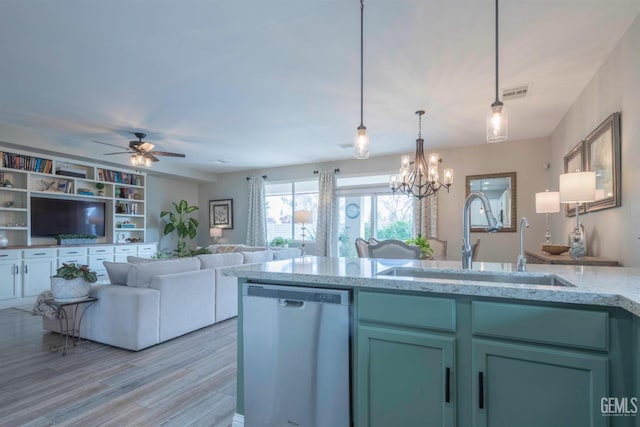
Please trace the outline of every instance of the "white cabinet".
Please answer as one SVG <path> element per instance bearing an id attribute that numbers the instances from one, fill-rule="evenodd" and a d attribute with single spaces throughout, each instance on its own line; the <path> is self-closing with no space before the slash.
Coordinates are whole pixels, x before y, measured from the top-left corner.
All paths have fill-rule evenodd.
<path id="1" fill-rule="evenodd" d="M 84 247 L 75 247 L 71 248 L 58 249 L 57 254 L 57 263 L 56 268 L 60 268 L 64 264 L 88 265 L 88 260 L 87 256 L 88 248 Z"/>
<path id="2" fill-rule="evenodd" d="M 88 250 L 89 255 L 88 258 L 88 262 L 89 268 L 97 273 L 99 284 L 110 283 L 103 263 L 106 261 L 110 262 L 114 261 L 114 246 L 97 246 L 95 247 L 89 247 Z"/>
<path id="3" fill-rule="evenodd" d="M 19 297 L 20 279 L 19 273 L 22 260 L 21 259 L 21 250 L 2 250 L 0 253 L 0 279 L 0 300 L 9 300 Z"/>
<path id="4" fill-rule="evenodd" d="M 127 262 L 127 256 L 137 256 L 137 246 L 133 245 L 129 245 L 125 246 L 115 246 L 115 262 Z"/>
<path id="5" fill-rule="evenodd" d="M 41 249 L 28 249 L 23 251 L 22 274 L 22 296 L 27 297 L 36 296 L 43 291 L 50 289 L 50 278 L 55 272 L 55 262 L 56 250 L 52 248 L 45 248 Z"/>
<path id="6" fill-rule="evenodd" d="M 146 244 L 142 245 L 138 245 L 137 252 L 137 256 L 140 258 L 152 258 L 153 256 L 157 254 L 157 245 L 155 244 Z"/>

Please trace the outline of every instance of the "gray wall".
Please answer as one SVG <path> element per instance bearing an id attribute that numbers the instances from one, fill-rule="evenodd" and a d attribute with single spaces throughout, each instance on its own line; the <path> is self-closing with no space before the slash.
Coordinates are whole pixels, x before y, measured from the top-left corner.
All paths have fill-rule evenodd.
<path id="1" fill-rule="evenodd" d="M 563 171 L 562 157 L 574 146 L 583 139 L 613 112 L 620 111 L 622 115 L 622 206 L 587 214 L 581 217 L 590 243 L 589 250 L 591 254 L 621 261 L 626 266 L 640 267 L 640 191 L 637 186 L 640 181 L 640 172 L 637 163 L 640 158 L 640 96 L 640 17 L 632 25 L 615 47 L 608 58 L 572 106 L 551 135 L 553 160 L 552 175 L 558 177 Z M 575 218 L 566 218 L 563 214 L 553 215 L 552 232 L 558 241 L 565 242 L 567 235 L 575 225 Z M 558 190 L 558 184 L 555 180 L 554 189 Z"/>
<path id="2" fill-rule="evenodd" d="M 183 199 L 187 201 L 190 205 L 196 205 L 200 206 L 198 194 L 198 184 L 190 181 L 183 181 L 161 177 L 153 175 L 147 177 L 146 195 L 147 225 L 146 241 L 151 242 L 159 242 L 159 246 L 160 250 L 173 251 L 177 245 L 177 240 L 174 232 L 166 237 L 163 232 L 165 221 L 159 217 L 162 210 L 175 211 L 172 202 L 178 202 Z M 193 242 L 188 242 L 188 246 L 192 247 L 196 247 L 198 237 L 202 235 L 208 235 L 208 223 L 201 223 L 198 228 L 198 236 Z"/>

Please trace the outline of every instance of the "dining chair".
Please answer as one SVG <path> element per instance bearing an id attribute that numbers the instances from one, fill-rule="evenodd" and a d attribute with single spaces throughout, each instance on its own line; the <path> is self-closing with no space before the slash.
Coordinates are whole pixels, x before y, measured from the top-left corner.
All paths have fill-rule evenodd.
<path id="1" fill-rule="evenodd" d="M 432 255 L 432 259 L 437 260 L 442 260 L 446 259 L 447 251 L 447 240 L 440 240 L 436 238 L 432 237 L 426 237 L 426 238 L 430 245 L 433 251 Z"/>
<path id="2" fill-rule="evenodd" d="M 399 259 L 419 259 L 421 254 L 420 247 L 415 245 L 410 245 L 400 240 L 392 239 L 386 239 L 377 244 L 369 244 L 369 258 L 376 258 Z"/>
<path id="3" fill-rule="evenodd" d="M 355 245 L 358 257 L 361 258 L 368 258 L 369 256 L 369 243 L 365 240 L 359 237 L 355 239 Z"/>

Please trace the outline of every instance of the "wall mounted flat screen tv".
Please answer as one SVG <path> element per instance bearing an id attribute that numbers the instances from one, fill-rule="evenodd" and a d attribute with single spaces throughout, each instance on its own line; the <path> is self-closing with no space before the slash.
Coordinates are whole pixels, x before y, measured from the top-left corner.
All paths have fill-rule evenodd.
<path id="1" fill-rule="evenodd" d="M 102 202 L 31 197 L 31 237 L 54 237 L 60 234 L 88 234 L 100 237 L 105 236 L 105 217 L 106 203 Z"/>

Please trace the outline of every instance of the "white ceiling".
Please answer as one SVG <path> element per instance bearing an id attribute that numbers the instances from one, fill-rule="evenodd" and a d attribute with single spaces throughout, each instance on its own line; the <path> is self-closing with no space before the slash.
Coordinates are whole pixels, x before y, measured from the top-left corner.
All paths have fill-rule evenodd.
<path id="1" fill-rule="evenodd" d="M 0 141 L 40 146 L 44 138 L 48 149 L 127 164 L 128 156 L 102 156 L 115 149 L 90 142 L 95 139 L 124 147 L 133 137 L 130 132 L 143 130 L 158 150 L 187 153 L 186 159 L 161 158 L 161 164 L 219 172 L 321 162 L 350 158 L 353 152 L 338 145 L 350 144 L 359 121 L 359 0 L 223 0 L 3 0 L 0 21 Z M 365 0 L 365 123 L 372 137 L 371 156 L 414 151 L 417 126 L 414 110 L 426 108 L 423 127 L 426 149 L 484 143 L 486 112 L 494 97 L 494 4 L 492 0 Z M 510 141 L 548 136 L 640 11 L 640 0 L 503 0 L 500 5 L 500 87 L 532 84 L 529 98 L 507 102 L 510 120 Z M 43 138 L 35 142 L 11 140 L 1 129 L 27 129 Z"/>

